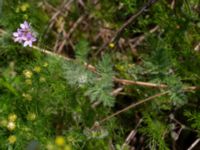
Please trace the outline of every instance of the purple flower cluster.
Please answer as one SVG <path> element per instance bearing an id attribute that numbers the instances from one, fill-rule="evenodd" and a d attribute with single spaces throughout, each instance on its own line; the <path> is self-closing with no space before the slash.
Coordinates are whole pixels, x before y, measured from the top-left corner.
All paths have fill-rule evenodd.
<path id="1" fill-rule="evenodd" d="M 23 24 L 20 24 L 20 28 L 19 28 L 16 30 L 18 31 L 13 33 L 14 41 L 19 43 L 23 44 L 24 47 L 28 46 L 32 47 L 32 43 L 36 41 L 36 38 L 33 34 L 31 30 L 30 24 L 26 21 L 25 20 Z"/>

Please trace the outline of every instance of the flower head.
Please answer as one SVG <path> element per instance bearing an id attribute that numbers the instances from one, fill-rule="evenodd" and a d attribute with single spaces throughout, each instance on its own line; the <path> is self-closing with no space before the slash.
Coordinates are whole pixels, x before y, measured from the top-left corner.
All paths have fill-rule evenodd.
<path id="1" fill-rule="evenodd" d="M 9 114 L 8 119 L 9 121 L 14 122 L 16 121 L 17 117 L 17 115 L 15 114 Z"/>
<path id="2" fill-rule="evenodd" d="M 26 10 L 30 7 L 29 3 L 23 3 L 20 7 L 21 11 L 23 12 L 28 11 Z"/>
<path id="3" fill-rule="evenodd" d="M 55 144 L 59 146 L 63 146 L 65 144 L 65 140 L 63 136 L 57 136 L 55 140 Z"/>
<path id="4" fill-rule="evenodd" d="M 33 74 L 30 70 L 24 70 L 23 73 L 25 77 L 26 78 L 31 78 Z"/>
<path id="5" fill-rule="evenodd" d="M 20 28 L 19 28 L 16 30 L 18 31 L 13 33 L 14 42 L 17 42 L 23 44 L 24 47 L 28 46 L 32 47 L 32 43 L 36 41 L 36 38 L 33 33 L 31 29 L 31 28 L 30 24 L 26 21 L 23 22 L 25 23 L 20 24 Z"/>
<path id="6" fill-rule="evenodd" d="M 22 29 L 18 29 L 16 30 L 18 31 L 13 33 L 14 41 L 17 42 L 22 43 L 23 41 L 23 37 L 24 39 L 23 34 L 21 30 Z"/>
<path id="7" fill-rule="evenodd" d="M 24 41 L 23 45 L 24 47 L 28 46 L 32 47 L 32 43 L 36 41 L 36 39 L 31 33 L 27 33 L 25 37 L 24 36 Z"/>
<path id="8" fill-rule="evenodd" d="M 32 101 L 32 96 L 29 94 L 23 93 L 22 95 L 26 100 L 31 101 Z"/>
<path id="9" fill-rule="evenodd" d="M 110 43 L 109 46 L 110 48 L 114 48 L 115 46 L 115 44 L 114 43 Z"/>
<path id="10" fill-rule="evenodd" d="M 7 128 L 10 132 L 11 131 L 15 130 L 16 126 L 16 124 L 14 122 L 10 121 L 9 123 L 8 121 Z"/>
<path id="11" fill-rule="evenodd" d="M 28 22 L 26 21 L 25 20 L 23 24 L 20 24 L 21 29 L 24 31 L 28 31 L 30 28 L 30 26 Z"/>
<path id="12" fill-rule="evenodd" d="M 17 139 L 15 135 L 12 135 L 8 137 L 8 141 L 10 144 L 14 144 L 15 143 Z"/>
<path id="13" fill-rule="evenodd" d="M 41 72 L 41 67 L 39 66 L 35 66 L 33 70 L 38 73 Z"/>
<path id="14" fill-rule="evenodd" d="M 28 113 L 27 118 L 26 116 L 27 120 L 32 121 L 34 121 L 36 118 L 36 114 L 34 113 Z"/>

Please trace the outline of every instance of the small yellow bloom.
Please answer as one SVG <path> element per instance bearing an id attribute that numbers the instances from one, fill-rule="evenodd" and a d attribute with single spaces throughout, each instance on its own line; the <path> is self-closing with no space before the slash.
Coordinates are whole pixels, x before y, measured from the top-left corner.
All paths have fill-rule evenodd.
<path id="1" fill-rule="evenodd" d="M 31 6 L 27 3 L 23 3 L 20 8 L 22 12 L 28 11 L 26 10 Z"/>
<path id="2" fill-rule="evenodd" d="M 32 101 L 32 96 L 29 94 L 23 93 L 22 95 L 26 100 L 31 101 Z"/>
<path id="3" fill-rule="evenodd" d="M 26 78 L 31 78 L 33 74 L 30 70 L 24 70 L 23 73 L 25 77 Z"/>
<path id="4" fill-rule="evenodd" d="M 114 48 L 115 46 L 115 44 L 114 43 L 110 43 L 109 46 L 110 48 Z"/>
<path id="5" fill-rule="evenodd" d="M 43 67 L 48 67 L 48 63 L 46 61 L 43 65 Z"/>
<path id="6" fill-rule="evenodd" d="M 125 67 L 122 65 L 118 65 L 116 66 L 119 71 L 125 71 Z"/>
<path id="7" fill-rule="evenodd" d="M 36 119 L 36 114 L 34 113 L 29 113 L 26 118 L 28 119 L 26 120 L 33 121 Z"/>
<path id="8" fill-rule="evenodd" d="M 10 121 L 9 123 L 8 121 L 7 128 L 10 132 L 11 131 L 15 130 L 16 126 L 15 122 Z"/>
<path id="9" fill-rule="evenodd" d="M 33 70 L 38 73 L 41 72 L 41 67 L 39 66 L 35 66 Z"/>
<path id="10" fill-rule="evenodd" d="M 55 140 L 55 144 L 59 146 L 63 146 L 65 144 L 65 140 L 63 136 L 57 136 Z"/>
<path id="11" fill-rule="evenodd" d="M 12 135 L 8 137 L 8 141 L 10 144 L 14 144 L 15 143 L 17 139 L 15 135 Z"/>
<path id="12" fill-rule="evenodd" d="M 15 114 L 9 114 L 8 119 L 9 121 L 14 122 L 16 121 L 17 117 L 17 115 Z"/>

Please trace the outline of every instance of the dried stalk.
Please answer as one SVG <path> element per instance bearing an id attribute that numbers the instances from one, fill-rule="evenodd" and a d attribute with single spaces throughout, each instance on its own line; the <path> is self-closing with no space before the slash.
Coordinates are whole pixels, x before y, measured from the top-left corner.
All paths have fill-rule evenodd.
<path id="1" fill-rule="evenodd" d="M 135 107 L 142 104 L 152 100 L 158 97 L 160 97 L 169 93 L 169 91 L 168 91 L 154 95 L 142 100 L 139 100 L 139 101 L 128 106 L 114 113 L 109 116 L 108 116 L 105 118 L 99 121 L 100 125 L 101 124 L 106 121 L 122 113 Z"/>
<path id="2" fill-rule="evenodd" d="M 136 81 L 129 80 L 117 78 L 115 77 L 113 77 L 113 81 L 114 81 L 121 84 L 126 85 L 134 85 L 141 86 L 149 88 L 153 88 L 162 89 L 167 88 L 169 87 L 165 84 L 158 84 L 146 82 Z M 42 49 L 36 46 L 33 46 L 34 49 L 46 54 L 57 57 L 61 58 L 68 61 L 74 59 L 72 59 L 68 57 L 63 56 L 52 52 L 44 49 Z M 189 87 L 184 87 L 183 90 L 187 92 L 196 91 L 196 90 L 200 90 L 200 87 L 195 86 L 191 86 Z M 93 65 L 86 63 L 84 63 L 84 66 L 91 71 L 97 74 L 96 69 Z"/>
<path id="3" fill-rule="evenodd" d="M 129 134 L 122 146 L 122 150 L 125 150 L 125 146 L 130 144 L 131 140 L 133 140 L 133 139 L 137 133 L 137 129 L 140 125 L 142 123 L 143 119 L 140 119 L 136 125 L 136 126 Z"/>
<path id="4" fill-rule="evenodd" d="M 193 144 L 192 142 L 192 145 L 186 150 L 193 150 L 191 149 L 195 148 L 196 145 L 200 142 L 200 138 L 198 138 L 198 140 L 197 138 Z"/>

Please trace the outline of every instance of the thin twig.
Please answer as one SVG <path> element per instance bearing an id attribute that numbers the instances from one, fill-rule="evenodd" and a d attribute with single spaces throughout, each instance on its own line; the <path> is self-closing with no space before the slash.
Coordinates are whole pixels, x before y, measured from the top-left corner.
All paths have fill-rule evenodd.
<path id="1" fill-rule="evenodd" d="M 165 84 L 158 84 L 146 82 L 136 81 L 129 80 L 117 78 L 115 77 L 113 77 L 113 81 L 114 81 L 121 84 L 126 85 L 134 85 L 141 86 L 149 88 L 153 88 L 162 89 L 167 88 L 169 87 Z M 46 54 L 57 57 L 61 58 L 65 60 L 74 60 L 70 58 L 62 55 L 57 54 L 47 50 L 40 48 L 36 46 L 33 46 L 34 49 Z M 188 87 L 184 87 L 183 90 L 187 92 L 195 91 L 196 90 L 200 90 L 200 87 L 196 86 L 190 86 Z M 96 71 L 96 68 L 92 65 L 85 62 L 84 65 L 85 67 L 94 73 L 98 73 Z"/>
<path id="2" fill-rule="evenodd" d="M 68 32 L 68 33 L 65 32 L 64 27 L 63 25 L 63 29 L 61 30 L 63 30 L 64 38 L 59 47 L 57 52 L 60 53 L 61 53 L 62 50 L 67 41 L 70 41 L 68 42 L 72 45 L 71 46 L 73 45 L 70 39 L 70 37 L 75 30 L 78 26 L 83 20 L 86 16 L 85 14 L 81 16 L 80 16 L 73 25 Z"/>
<path id="3" fill-rule="evenodd" d="M 87 14 L 83 14 L 83 15 L 79 17 L 73 25 L 71 29 L 69 31 L 67 35 L 68 37 L 69 38 L 74 31 L 83 20 L 85 19 L 86 15 Z"/>
<path id="4" fill-rule="evenodd" d="M 63 56 L 52 52 L 48 50 L 40 48 L 41 47 L 33 46 L 34 49 L 45 54 L 56 57 L 69 61 L 70 60 L 74 60 L 68 57 Z"/>
<path id="5" fill-rule="evenodd" d="M 113 80 L 116 82 L 126 85 L 137 85 L 151 88 L 155 88 L 162 89 L 167 88 L 169 87 L 165 84 L 158 84 L 146 82 L 136 81 L 129 80 L 117 78 L 115 77 L 113 77 Z M 200 87 L 195 86 L 192 86 L 188 87 L 184 87 L 183 90 L 186 91 L 190 92 L 191 91 L 199 90 L 200 88 Z"/>
<path id="6" fill-rule="evenodd" d="M 45 0 L 43 1 L 44 5 L 47 5 L 45 6 L 53 10 L 54 11 L 59 11 L 57 10 L 59 9 L 55 8 Z"/>
<path id="7" fill-rule="evenodd" d="M 113 91 L 112 91 L 111 95 L 115 96 L 119 94 L 124 88 L 125 87 L 120 87 L 118 88 Z"/>
<path id="8" fill-rule="evenodd" d="M 117 31 L 113 37 L 110 41 L 104 43 L 98 50 L 95 54 L 96 57 L 103 49 L 105 49 L 109 43 L 114 42 L 116 41 L 124 30 L 126 28 L 132 23 L 134 22 L 136 18 L 137 18 L 142 14 L 152 5 L 156 2 L 158 1 L 156 0 L 149 0 L 149 2 L 144 5 L 139 11 L 128 19 Z"/>
<path id="9" fill-rule="evenodd" d="M 60 58 L 67 61 L 71 61 L 75 59 L 73 59 L 56 53 L 54 53 L 48 50 L 40 48 L 41 47 L 33 46 L 34 49 L 38 51 L 51 56 Z M 91 71 L 91 72 L 96 73 L 96 68 L 93 66 L 85 62 L 84 65 L 85 67 Z"/>
<path id="10" fill-rule="evenodd" d="M 3 29 L 0 28 L 0 35 L 2 35 L 6 33 Z"/>
<path id="11" fill-rule="evenodd" d="M 117 78 L 115 77 L 113 77 L 113 80 L 116 82 L 120 83 L 124 85 L 138 85 L 146 87 L 156 88 L 160 88 L 158 89 L 163 88 L 167 88 L 167 85 L 163 84 L 158 84 L 146 82 L 136 81 L 129 80 Z"/>
<path id="12" fill-rule="evenodd" d="M 114 113 L 109 116 L 108 116 L 105 118 L 104 118 L 98 122 L 101 124 L 106 121 L 124 112 L 137 106 L 141 104 L 145 103 L 154 99 L 158 97 L 160 97 L 169 93 L 169 91 L 165 91 L 167 92 L 164 92 L 154 95 L 142 100 L 139 100 L 139 101 L 128 106 Z"/>
<path id="13" fill-rule="evenodd" d="M 72 0 L 68 1 L 66 4 L 62 4 L 62 8 L 60 9 L 51 17 L 50 22 L 51 22 L 57 18 L 57 16 L 61 14 L 63 9 L 66 9 L 68 11 L 69 8 L 68 8 L 74 0 Z M 64 5 L 64 6 L 63 7 L 63 5 Z"/>
<path id="14" fill-rule="evenodd" d="M 65 4 L 66 3 L 62 3 L 62 8 L 61 8 L 54 13 L 49 22 L 49 24 L 46 30 L 48 30 L 45 32 L 47 32 L 52 28 L 55 23 L 57 17 L 61 14 L 62 14 L 63 9 L 66 9 L 68 13 L 69 9 L 69 8 L 71 4 L 74 0 L 71 0 L 69 1 Z"/>
<path id="15" fill-rule="evenodd" d="M 198 138 L 198 140 L 197 138 L 193 144 L 192 142 L 192 145 L 186 150 L 191 150 L 200 142 L 200 138 Z"/>
<path id="16" fill-rule="evenodd" d="M 130 132 L 123 145 L 122 146 L 122 150 L 124 150 L 126 145 L 129 145 L 131 141 L 135 136 L 137 133 L 136 129 L 139 127 L 143 120 L 141 118 L 136 125 L 136 127 Z"/>
<path id="17" fill-rule="evenodd" d="M 145 40 L 145 36 L 147 35 L 144 34 L 138 37 L 136 37 L 136 41 L 134 37 L 133 41 L 134 39 L 134 42 L 131 46 L 131 48 L 135 48 L 139 45 L 141 45 L 139 44 Z M 158 25 L 156 26 L 149 31 L 149 33 L 153 33 L 159 29 L 159 26 Z M 131 40 L 128 41 L 131 42 L 132 42 L 132 38 Z"/>

